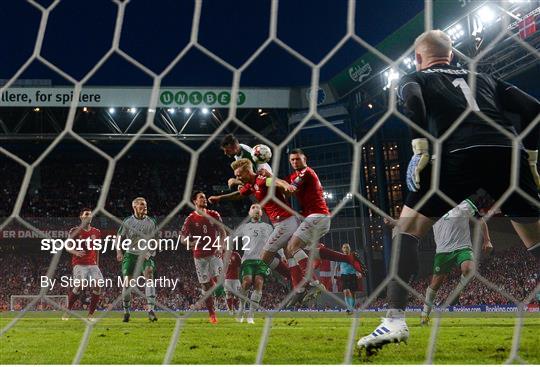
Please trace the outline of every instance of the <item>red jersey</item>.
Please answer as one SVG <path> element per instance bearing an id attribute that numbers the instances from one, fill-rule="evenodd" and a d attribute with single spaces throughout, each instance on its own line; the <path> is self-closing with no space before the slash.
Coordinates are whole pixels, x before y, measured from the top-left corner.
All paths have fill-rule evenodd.
<path id="1" fill-rule="evenodd" d="M 323 188 L 317 175 L 313 169 L 309 167 L 307 167 L 299 171 L 296 171 L 287 177 L 286 181 L 297 188 L 296 193 L 296 197 L 298 200 L 301 207 L 301 213 L 305 218 L 311 214 L 322 214 L 329 215 L 330 213 L 323 195 Z"/>
<path id="2" fill-rule="evenodd" d="M 69 237 L 75 239 L 84 239 L 91 238 L 91 244 L 87 247 L 86 243 L 82 243 L 83 250 L 85 253 L 82 257 L 78 257 L 72 254 L 72 266 L 79 265 L 97 265 L 97 250 L 93 250 L 93 240 L 97 239 L 101 239 L 101 233 L 99 229 L 92 227 L 88 230 L 78 227 L 74 227 L 69 231 L 70 235 L 74 233 L 73 237 Z"/>
<path id="3" fill-rule="evenodd" d="M 239 275 L 241 262 L 241 258 L 238 252 L 234 251 L 231 254 L 230 260 L 225 279 L 239 279 Z"/>
<path id="4" fill-rule="evenodd" d="M 268 193 L 268 188 L 266 184 L 267 180 L 267 177 L 259 175 L 256 179 L 255 183 L 253 184 L 248 183 L 242 186 L 242 187 L 239 191 L 241 195 L 246 196 L 253 194 L 258 202 L 262 202 Z M 289 212 L 273 200 L 269 200 L 263 207 L 265 211 L 272 223 L 280 222 L 281 221 L 292 216 Z M 281 191 L 276 190 L 275 197 L 281 201 L 286 205 L 289 206 L 288 200 Z"/>
<path id="5" fill-rule="evenodd" d="M 198 242 L 197 246 L 193 248 L 193 256 L 196 258 L 202 258 L 210 256 L 216 252 L 218 243 L 215 240 L 221 235 L 220 226 L 212 221 L 207 217 L 197 213 L 195 210 L 185 219 L 181 232 L 183 237 L 191 237 L 190 241 L 192 245 Z M 205 209 L 207 215 L 221 222 L 222 222 L 221 216 L 217 211 Z M 201 238 L 192 238 L 195 236 L 199 236 Z"/>

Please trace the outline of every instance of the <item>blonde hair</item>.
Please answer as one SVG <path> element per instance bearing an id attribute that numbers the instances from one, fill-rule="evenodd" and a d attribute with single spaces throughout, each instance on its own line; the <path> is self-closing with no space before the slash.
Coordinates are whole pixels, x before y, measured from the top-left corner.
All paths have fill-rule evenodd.
<path id="1" fill-rule="evenodd" d="M 448 35 L 444 32 L 440 30 L 431 30 L 423 33 L 417 37 L 414 44 L 416 52 L 422 54 L 426 54 L 426 56 L 437 57 L 449 57 L 452 50 L 452 41 Z"/>
<path id="2" fill-rule="evenodd" d="M 146 201 L 147 200 L 143 197 L 138 197 L 134 199 L 133 198 L 132 205 L 133 206 L 134 206 L 138 203 L 142 201 Z"/>
<path id="3" fill-rule="evenodd" d="M 231 164 L 231 168 L 234 170 L 238 169 L 239 168 L 246 168 L 251 170 L 252 172 L 253 170 L 253 164 L 249 159 L 245 158 L 241 158 L 241 159 L 235 161 Z"/>

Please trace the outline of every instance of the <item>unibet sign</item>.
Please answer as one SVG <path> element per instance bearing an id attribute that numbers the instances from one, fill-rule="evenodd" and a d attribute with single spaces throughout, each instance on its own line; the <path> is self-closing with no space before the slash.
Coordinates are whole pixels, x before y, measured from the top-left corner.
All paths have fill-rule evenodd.
<path id="1" fill-rule="evenodd" d="M 174 92 L 169 90 L 161 91 L 160 98 L 161 103 L 166 106 L 173 105 L 183 106 L 184 105 L 196 106 L 200 105 L 209 106 L 225 106 L 229 105 L 231 98 L 231 93 L 227 91 L 216 92 L 212 91 L 191 91 L 187 92 L 182 90 Z M 240 106 L 246 102 L 246 94 L 243 92 L 239 92 L 237 103 Z"/>

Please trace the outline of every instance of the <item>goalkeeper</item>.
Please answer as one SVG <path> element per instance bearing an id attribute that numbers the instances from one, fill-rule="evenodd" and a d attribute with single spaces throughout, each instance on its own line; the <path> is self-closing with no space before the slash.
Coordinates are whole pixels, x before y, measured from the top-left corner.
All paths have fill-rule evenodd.
<path id="1" fill-rule="evenodd" d="M 540 226 L 538 205 L 540 181 L 537 165 L 540 124 L 533 125 L 540 112 L 540 103 L 534 98 L 512 85 L 486 74 L 478 73 L 471 74 L 467 69 L 450 65 L 452 58 L 452 42 L 448 35 L 438 29 L 422 33 L 415 41 L 416 71 L 402 78 L 397 91 L 406 116 L 418 127 L 438 139 L 443 138 L 440 153 L 440 178 L 437 189 L 458 204 L 481 187 L 498 201 L 512 184 L 512 147 L 515 139 L 519 150 L 516 171 L 516 184 L 530 199 L 514 191 L 501 205 L 500 210 L 511 219 L 513 226 L 531 255 L 538 260 L 540 256 Z M 422 200 L 432 186 L 430 156 L 434 150 L 427 138 L 416 129 L 412 129 L 413 137 L 412 144 L 413 154 L 407 172 L 407 186 L 409 190 L 398 224 L 399 232 L 395 239 L 400 246 L 397 275 L 407 283 L 418 268 L 418 240 L 430 229 L 434 222 L 451 208 L 450 204 L 437 195 L 430 195 L 427 201 Z M 388 343 L 406 341 L 410 335 L 403 315 L 407 303 L 408 291 L 393 279 L 387 287 L 389 309 L 383 323 L 371 334 L 359 340 L 358 347 L 366 350 L 368 354 Z M 519 115 L 522 131 L 532 125 L 529 132 L 521 141 L 512 122 L 504 115 L 505 111 Z M 469 76 L 476 77 L 476 95 L 468 86 Z M 498 128 L 491 126 L 485 119 L 492 121 Z M 457 121 L 457 126 L 453 131 L 449 131 Z"/>

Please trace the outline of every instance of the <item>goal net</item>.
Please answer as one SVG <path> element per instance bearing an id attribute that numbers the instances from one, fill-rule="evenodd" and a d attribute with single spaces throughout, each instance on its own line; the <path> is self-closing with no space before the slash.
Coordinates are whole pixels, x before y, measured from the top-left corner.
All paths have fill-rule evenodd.
<path id="1" fill-rule="evenodd" d="M 233 65 L 200 41 L 201 17 L 210 1 L 194 0 L 191 27 L 187 43 L 161 71 L 155 71 L 122 49 L 120 43 L 128 11 L 135 1 L 112 0 L 116 15 L 109 49 L 83 76 L 75 77 L 68 71 L 69 67 L 57 65 L 43 56 L 44 39 L 56 9 L 62 1 L 49 2 L 28 0 L 41 17 L 33 53 L 0 89 L 0 95 L 9 90 L 33 61 L 40 63 L 73 85 L 67 106 L 66 123 L 45 149 L 29 162 L 0 144 L 0 156 L 18 167 L 20 175 L 9 210 L 0 223 L 0 231 L 8 232 L 13 225 L 32 232 L 32 237 L 47 238 L 52 234 L 41 229 L 47 226 L 64 230 L 69 220 L 63 218 L 51 226 L 46 213 L 35 210 L 45 218 L 32 221 L 22 214 L 30 193 L 38 192 L 33 175 L 47 175 L 40 166 L 66 138 L 74 140 L 101 162 L 102 181 L 94 178 L 92 210 L 99 214 L 101 222 L 117 228 L 122 225 L 121 213 L 130 214 L 134 192 L 116 186 L 115 175 L 122 170 L 120 162 L 124 159 L 138 160 L 129 150 L 144 139 L 157 140 L 172 147 L 148 166 L 148 174 L 126 170 L 121 173 L 142 187 L 158 187 L 178 193 L 157 225 L 157 231 L 171 231 L 170 226 L 176 226 L 176 236 L 181 223 L 175 222 L 181 210 L 194 210 L 191 191 L 203 186 L 209 190 L 225 187 L 227 178 L 233 176 L 228 160 L 224 165 L 227 176 L 215 178 L 215 182 L 203 181 L 217 173 L 206 168 L 205 161 L 223 155 L 217 143 L 230 130 L 252 136 L 252 141 L 268 145 L 272 151 L 271 166 L 279 177 L 286 176 L 287 154 L 302 133 L 308 134 L 321 126 L 327 134 L 318 137 L 320 148 L 310 147 L 326 167 L 342 167 L 341 171 L 329 173 L 322 181 L 323 186 L 341 179 L 334 192 L 325 192 L 324 197 L 331 203 L 333 226 L 340 224 L 340 231 L 331 230 L 329 235 L 335 243 L 376 241 L 383 236 L 383 219 L 395 218 L 402 206 L 389 207 L 387 201 L 395 195 L 404 196 L 406 183 L 398 183 L 405 171 L 398 160 L 382 170 L 382 182 L 373 176 L 377 166 L 396 152 L 397 145 L 385 143 L 384 151 L 372 141 L 389 118 L 396 118 L 398 124 L 414 130 L 419 128 L 401 113 L 397 101 L 396 88 L 399 77 L 413 70 L 413 44 L 404 52 L 392 54 L 386 44 L 378 48 L 364 39 L 357 31 L 358 16 L 365 1 L 348 0 L 343 24 L 344 34 L 320 60 L 313 61 L 280 38 L 278 28 L 283 1 L 269 1 L 268 30 L 261 45 L 240 65 Z M 95 136 L 85 137 L 76 123 L 89 110 L 82 101 L 96 102 L 95 97 L 83 93 L 85 87 L 111 56 L 118 56 L 131 68 L 151 80 L 150 93 L 142 95 L 147 107 L 141 117 L 137 108 L 123 106 L 132 118 L 126 125 L 137 128 L 122 136 L 125 145 L 116 151 L 94 143 Z M 297 110 L 284 112 L 287 132 L 277 140 L 265 133 L 276 122 L 272 119 L 262 127 L 247 122 L 252 116 L 239 113 L 245 97 L 241 91 L 242 79 L 270 45 L 277 47 L 308 71 L 309 80 L 304 89 L 285 97 L 304 101 Z M 516 53 L 516 60 L 531 60 L 528 65 L 537 65 L 540 55 L 537 35 L 530 38 L 530 18 L 538 15 L 538 7 L 526 14 L 512 11 L 517 1 L 486 2 L 497 15 L 498 28 L 491 30 L 481 18 L 491 14 L 473 14 L 474 52 L 467 54 L 455 47 L 454 52 L 461 65 L 471 71 L 469 80 L 461 79 L 461 86 L 469 103 L 476 92 L 475 73 L 487 62 L 494 65 L 499 57 L 506 62 L 506 53 L 494 48 L 504 40 Z M 386 68 L 375 74 L 369 63 L 354 64 L 343 77 L 355 85 L 367 80 L 385 89 L 384 109 L 358 131 L 340 129 L 345 120 L 358 118 L 350 114 L 343 99 L 353 94 L 350 102 L 373 108 L 355 88 L 337 93 L 329 109 L 340 110 L 339 119 L 329 122 L 321 105 L 329 90 L 337 92 L 336 85 L 329 87 L 321 82 L 324 68 L 347 43 L 352 43 L 370 53 L 372 59 L 385 64 Z M 201 53 L 231 75 L 231 83 L 226 92 L 196 91 L 191 94 L 163 91 L 162 87 L 174 67 L 185 59 L 192 50 Z M 173 292 L 158 293 L 156 304 L 158 309 L 171 315 L 175 321 L 163 360 L 164 365 L 172 363 L 187 319 L 199 311 L 188 309 L 195 304 L 203 307 L 205 299 L 225 284 L 225 274 L 220 274 L 215 285 L 202 296 L 185 285 L 185 271 L 196 273 L 190 261 L 186 268 L 170 265 L 180 281 L 178 287 L 190 294 L 184 298 Z M 395 280 L 411 294 L 411 299 L 423 302 L 425 289 L 416 289 L 397 276 L 397 256 L 393 256 L 387 264 L 379 262 L 383 279 L 361 301 L 352 316 L 348 336 L 343 339 L 343 364 L 353 364 L 359 325 L 363 312 L 380 303 L 387 285 Z M 516 306 L 515 326 L 507 363 L 520 363 L 521 334 L 527 304 L 534 300 L 540 289 L 527 278 L 527 290 L 517 295 L 476 271 L 469 277 L 483 292 L 492 291 Z M 11 321 L 1 324 L 0 341 L 31 311 L 66 310 L 67 296 L 49 295 L 46 287 L 34 287 L 32 295 L 12 295 L 8 305 L 15 314 Z M 181 134 L 189 128 L 193 110 L 180 107 L 186 97 L 200 107 L 222 97 L 225 108 L 221 120 L 201 144 L 193 144 Z M 266 317 L 253 363 L 264 363 L 275 319 L 295 295 L 293 290 L 276 287 L 274 295 L 278 300 L 259 309 Z M 95 326 L 112 311 L 122 307 L 121 287 L 107 288 L 95 323 L 80 316 L 86 328 L 72 361 L 76 365 L 83 359 Z M 48 257 L 42 276 L 53 278 L 70 272 L 61 262 L 65 252 L 60 251 Z M 425 352 L 425 363 L 434 363 L 441 318 L 434 318 Z M 434 0 L 426 0 L 420 31 L 434 29 Z M 330 136 L 341 141 L 335 148 L 348 146 L 348 162 L 338 162 L 335 154 L 326 150 Z M 322 299 L 326 307 L 348 308 L 339 292 L 325 291 Z M 167 156 L 183 156 L 181 164 L 170 168 L 161 178 L 153 168 L 167 165 Z M 455 283 L 455 287 L 440 303 L 441 309 L 447 309 L 463 287 Z M 538 116 L 528 129 L 518 137 L 512 136 L 516 163 L 518 154 L 518 144 L 540 121 Z M 353 201 L 363 208 L 358 218 L 338 218 L 342 213 L 357 210 L 346 206 Z M 439 189 L 438 179 L 433 179 L 430 195 L 437 195 L 450 204 L 457 205 Z M 480 251 L 480 223 L 475 221 L 474 254 Z M 111 106 L 105 119 L 112 129 L 120 129 L 112 117 L 116 110 Z M 214 224 L 232 233 L 234 224 L 224 217 L 224 224 L 213 219 Z M 457 42 L 463 29 L 448 27 L 445 31 Z M 188 116 L 183 125 L 175 125 L 171 115 L 181 113 Z M 256 307 L 260 306 L 233 288 L 226 290 Z M 276 182 L 272 181 L 265 203 L 276 198 Z M 380 260 L 383 243 L 372 246 L 373 259 Z M 443 142 L 423 131 L 437 152 Z M 144 299 L 145 295 L 138 284 L 131 290 L 135 296 Z M 495 198 L 494 211 L 509 195 L 509 191 L 501 198 Z M 380 183 L 387 184 L 393 191 L 381 195 Z M 494 130 L 501 130 L 489 117 L 481 115 Z M 439 177 L 439 161 L 435 160 L 433 178 Z M 255 109 L 253 113 L 262 119 L 269 112 Z M 70 200 L 57 196 L 59 205 L 70 205 Z M 518 177 L 519 165 L 512 164 L 512 177 Z M 356 221 L 363 221 L 362 230 L 352 231 Z M 389 251 L 396 255 L 400 252 L 399 241 Z M 180 313 L 175 308 L 183 302 L 188 311 Z M 309 263 L 314 264 L 316 251 L 309 251 Z M 522 193 L 513 179 L 509 189 Z M 525 195 L 527 200 L 539 206 L 539 199 Z M 182 184 L 175 181 L 174 172 L 181 172 Z M 49 186 L 47 195 L 63 191 Z M 77 193 L 77 182 L 65 190 Z M 463 119 L 461 115 L 450 130 L 457 128 Z M 60 164 L 52 174 L 68 169 Z M 204 107 L 200 113 L 211 114 L 213 109 Z M 286 209 L 301 217 L 296 207 Z M 473 102 L 466 112 L 476 113 Z M 514 62 L 507 62 L 504 68 L 514 68 Z M 401 154 L 408 152 L 411 147 L 402 147 Z M 107 260 L 119 267 L 116 258 Z M 380 20 L 393 21 L 380 14 Z M 199 123 L 212 126 L 212 120 Z M 112 201 L 122 209 L 111 208 Z M 38 208 L 40 202 L 27 204 Z M 489 45 L 482 44 L 489 35 Z M 481 3 L 462 0 L 458 3 Z M 223 263 L 227 267 L 229 260 L 226 256 Z M 143 309 L 144 303 L 132 307 Z M 78 166 L 82 173 L 88 167 Z M 137 228 L 130 228 L 137 234 L 141 234 Z M 392 2 L 405 7 L 405 2 Z M 37 106 L 33 112 L 43 112 Z M 282 68 L 278 61 L 273 67 Z M 135 271 L 142 269 L 139 262 Z"/>
<path id="2" fill-rule="evenodd" d="M 20 311 L 24 310 L 35 311 L 58 311 L 63 310 L 67 308 L 67 303 L 68 299 L 66 295 L 10 295 L 10 311 Z"/>

